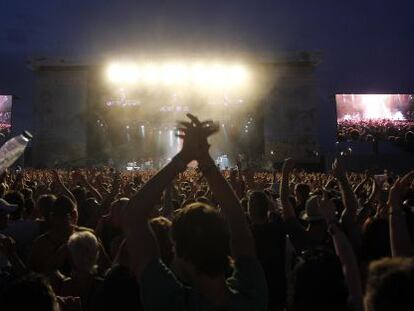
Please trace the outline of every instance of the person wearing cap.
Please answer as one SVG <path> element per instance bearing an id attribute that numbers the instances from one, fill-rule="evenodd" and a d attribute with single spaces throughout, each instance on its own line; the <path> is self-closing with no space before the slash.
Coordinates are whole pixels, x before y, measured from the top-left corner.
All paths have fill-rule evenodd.
<path id="1" fill-rule="evenodd" d="M 289 199 L 289 175 L 293 168 L 293 163 L 292 159 L 286 159 L 282 171 L 282 181 L 280 187 L 280 195 L 282 207 L 282 214 L 285 222 L 286 230 L 295 249 L 299 252 L 318 247 L 327 245 L 329 238 L 327 230 L 327 225 L 319 211 L 319 196 L 311 196 L 306 202 L 305 206 L 305 210 L 301 215 L 301 219 L 307 221 L 307 226 L 306 227 L 301 224 Z"/>

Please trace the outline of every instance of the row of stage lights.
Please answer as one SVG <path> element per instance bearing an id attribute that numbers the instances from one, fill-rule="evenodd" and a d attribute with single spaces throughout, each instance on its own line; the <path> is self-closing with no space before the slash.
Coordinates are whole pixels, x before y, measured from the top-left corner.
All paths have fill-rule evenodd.
<path id="1" fill-rule="evenodd" d="M 139 64 L 128 62 L 109 64 L 106 70 L 106 74 L 107 78 L 111 83 L 119 85 L 128 85 L 132 86 L 137 85 L 192 85 L 226 87 L 239 87 L 244 85 L 248 80 L 250 75 L 246 67 L 242 65 L 236 64 L 200 63 L 187 64 L 181 63 L 173 63 L 157 64 L 153 63 Z"/>

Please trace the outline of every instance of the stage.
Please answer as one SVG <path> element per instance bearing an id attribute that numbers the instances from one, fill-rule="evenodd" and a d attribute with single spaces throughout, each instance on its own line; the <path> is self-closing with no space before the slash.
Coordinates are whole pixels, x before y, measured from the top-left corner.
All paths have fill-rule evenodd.
<path id="1" fill-rule="evenodd" d="M 123 167 L 128 163 L 165 162 L 180 149 L 180 141 L 175 137 L 176 121 L 185 119 L 185 113 L 190 112 L 204 119 L 211 119 L 220 123 L 220 132 L 212 137 L 212 155 L 215 159 L 227 155 L 229 167 L 233 165 L 238 157 L 242 156 L 250 163 L 271 163 L 292 156 L 303 163 L 318 163 L 319 142 L 315 126 L 317 120 L 314 84 L 314 70 L 319 61 L 319 56 L 311 53 L 295 53 L 272 57 L 239 57 L 223 59 L 219 62 L 206 59 L 182 58 L 179 66 L 170 66 L 166 60 L 153 57 L 149 66 L 147 59 L 145 64 L 138 58 L 132 62 L 124 62 L 116 60 L 95 63 L 53 59 L 31 60 L 31 68 L 36 71 L 35 122 L 33 149 L 34 166 L 61 165 L 69 166 L 114 164 Z M 183 66 L 190 69 L 182 71 Z"/>

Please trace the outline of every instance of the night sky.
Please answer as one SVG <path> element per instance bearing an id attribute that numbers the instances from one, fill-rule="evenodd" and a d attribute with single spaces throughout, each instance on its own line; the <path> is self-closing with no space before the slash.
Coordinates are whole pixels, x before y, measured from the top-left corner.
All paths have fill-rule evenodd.
<path id="1" fill-rule="evenodd" d="M 266 53 L 292 51 L 319 51 L 323 53 L 323 60 L 317 71 L 318 93 L 322 101 L 336 92 L 378 92 L 414 92 L 414 1 L 406 0 L 287 0 L 283 1 L 269 0 L 149 0 L 0 0 L 0 92 L 16 94 L 21 99 L 14 103 L 13 119 L 16 131 L 31 127 L 32 96 L 33 90 L 33 73 L 26 68 L 25 61 L 31 56 L 92 58 L 110 54 L 139 52 L 148 53 L 155 51 L 177 51 L 194 52 L 223 50 L 240 52 Z"/>

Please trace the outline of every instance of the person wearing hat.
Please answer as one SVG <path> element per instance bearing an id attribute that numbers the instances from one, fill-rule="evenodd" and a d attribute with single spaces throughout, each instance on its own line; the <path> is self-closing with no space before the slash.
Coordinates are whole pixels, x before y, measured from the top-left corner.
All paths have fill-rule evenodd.
<path id="1" fill-rule="evenodd" d="M 283 166 L 282 173 L 282 179 L 280 187 L 280 194 L 282 209 L 282 213 L 285 223 L 285 227 L 290 239 L 296 250 L 299 252 L 326 245 L 329 240 L 326 223 L 323 217 L 319 211 L 319 196 L 312 196 L 306 201 L 305 210 L 301 215 L 300 219 L 306 221 L 306 225 L 304 227 L 301 223 L 295 212 L 295 210 L 289 199 L 289 175 L 293 169 L 294 164 L 292 159 L 286 159 Z"/>
<path id="2" fill-rule="evenodd" d="M 327 230 L 327 226 L 323 216 L 320 212 L 319 203 L 321 196 L 314 195 L 309 198 L 306 202 L 305 207 L 305 211 L 301 214 L 300 218 L 307 222 L 306 233 L 307 239 L 307 243 L 309 247 L 318 246 L 324 245 L 329 238 Z"/>

